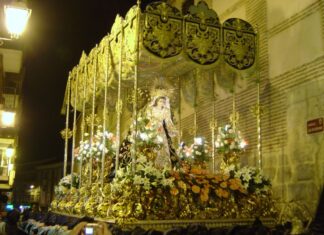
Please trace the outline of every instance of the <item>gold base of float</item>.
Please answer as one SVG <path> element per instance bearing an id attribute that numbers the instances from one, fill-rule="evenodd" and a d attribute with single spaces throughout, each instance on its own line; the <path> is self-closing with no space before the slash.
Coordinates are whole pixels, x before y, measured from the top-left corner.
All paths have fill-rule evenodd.
<path id="1" fill-rule="evenodd" d="M 255 219 L 251 218 L 246 218 L 238 219 L 240 218 L 232 219 L 215 219 L 193 220 L 145 220 L 127 221 L 120 223 L 120 220 L 112 219 L 95 218 L 93 219 L 98 222 L 104 222 L 110 224 L 115 224 L 120 226 L 126 229 L 133 229 L 136 227 L 140 227 L 146 230 L 153 229 L 164 231 L 172 228 L 181 227 L 186 227 L 190 225 L 197 224 L 205 226 L 208 228 L 219 228 L 223 227 L 228 228 L 239 225 L 252 225 Z M 269 227 L 275 227 L 276 222 L 274 218 L 259 218 L 263 225 Z M 74 215 L 63 213 L 53 211 L 53 213 L 60 215 L 78 218 L 81 218 L 85 216 Z"/>

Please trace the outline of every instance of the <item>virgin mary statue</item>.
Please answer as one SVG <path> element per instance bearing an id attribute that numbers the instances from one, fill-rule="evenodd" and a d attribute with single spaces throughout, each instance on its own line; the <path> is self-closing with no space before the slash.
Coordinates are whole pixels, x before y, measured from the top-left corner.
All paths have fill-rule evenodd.
<path id="1" fill-rule="evenodd" d="M 175 151 L 172 146 L 172 142 L 171 138 L 175 137 L 177 135 L 177 131 L 172 121 L 171 117 L 170 102 L 168 97 L 164 96 L 155 96 L 147 107 L 146 112 L 147 117 L 157 129 L 158 134 L 162 139 L 162 147 L 158 150 L 157 155 L 154 161 L 154 166 L 161 169 L 163 168 L 172 169 L 176 164 L 178 159 Z"/>

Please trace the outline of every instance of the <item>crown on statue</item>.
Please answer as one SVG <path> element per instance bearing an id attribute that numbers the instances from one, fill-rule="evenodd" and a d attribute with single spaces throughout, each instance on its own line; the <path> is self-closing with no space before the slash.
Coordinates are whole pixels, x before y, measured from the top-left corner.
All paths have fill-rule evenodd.
<path id="1" fill-rule="evenodd" d="M 151 97 L 165 96 L 170 98 L 174 93 L 175 88 L 173 86 L 170 82 L 166 77 L 158 77 L 154 79 L 151 91 L 150 92 Z"/>
<path id="2" fill-rule="evenodd" d="M 151 97 L 170 97 L 168 96 L 172 95 L 172 91 L 171 93 L 170 90 L 168 90 L 161 88 L 156 88 L 152 90 L 151 93 Z"/>

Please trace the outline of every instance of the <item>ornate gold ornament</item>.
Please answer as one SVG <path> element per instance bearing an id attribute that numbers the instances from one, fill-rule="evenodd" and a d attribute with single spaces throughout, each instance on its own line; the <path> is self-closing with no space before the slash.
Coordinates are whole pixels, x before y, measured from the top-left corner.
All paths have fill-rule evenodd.
<path id="1" fill-rule="evenodd" d="M 60 131 L 60 132 L 62 139 L 67 139 L 65 138 L 70 139 L 72 137 L 73 131 L 71 129 L 67 128 L 64 129 Z"/>
<path id="2" fill-rule="evenodd" d="M 230 118 L 230 123 L 232 124 L 233 128 L 234 129 L 235 129 L 239 121 L 239 113 L 235 111 L 230 115 L 229 120 Z"/>
<path id="3" fill-rule="evenodd" d="M 190 61 L 200 65 L 212 65 L 219 61 L 220 54 L 223 54 L 225 60 L 230 66 L 240 70 L 246 69 L 250 67 L 254 64 L 256 53 L 256 31 L 252 28 L 250 24 L 240 19 L 229 19 L 222 26 L 215 11 L 209 8 L 205 2 L 201 1 L 195 6 L 191 6 L 188 15 L 182 16 L 181 12 L 177 9 L 165 2 L 154 2 L 148 5 L 143 13 L 139 11 L 137 5 L 130 9 L 124 20 L 121 16 L 117 15 L 109 35 L 107 35 L 101 40 L 100 44 L 87 55 L 83 52 L 78 66 L 79 70 L 79 81 L 78 92 L 74 91 L 75 87 L 73 79 L 71 79 L 72 96 L 83 93 L 84 87 L 86 87 L 86 96 L 77 96 L 77 103 L 75 108 L 81 111 L 84 98 L 87 104 L 91 103 L 92 94 L 96 91 L 96 96 L 102 95 L 105 84 L 106 71 L 109 70 L 108 87 L 117 88 L 117 70 L 120 61 L 123 61 L 122 76 L 123 86 L 128 87 L 132 86 L 132 79 L 135 73 L 135 66 L 139 65 L 142 72 L 143 66 L 146 62 L 142 58 L 152 59 L 155 67 L 147 66 L 141 76 L 146 77 L 150 76 L 158 70 L 163 70 L 158 66 L 165 62 L 154 59 L 144 51 L 148 51 L 161 59 L 179 56 L 176 62 L 183 61 L 181 56 L 186 56 Z M 94 90 L 92 78 L 96 76 L 97 87 Z M 137 41 L 138 35 L 142 46 L 138 46 Z M 137 55 L 140 55 L 141 61 L 138 65 L 138 59 Z M 73 77 L 75 77 L 75 69 L 72 69 Z M 121 60 L 120 47 L 123 51 Z M 139 21 L 140 27 L 137 26 Z"/>
<path id="4" fill-rule="evenodd" d="M 250 109 L 251 113 L 255 116 L 257 117 L 261 117 L 264 114 L 265 110 L 264 106 L 262 105 L 257 104 L 253 105 Z"/>
<path id="5" fill-rule="evenodd" d="M 96 114 L 94 114 L 94 122 L 94 126 L 98 126 L 102 124 L 102 121 L 100 117 Z M 91 126 L 92 122 L 92 117 L 93 115 L 91 114 L 89 114 L 85 119 L 86 124 L 89 126 Z"/>
<path id="6" fill-rule="evenodd" d="M 193 136 L 197 135 L 196 134 L 198 129 L 197 126 L 194 125 L 193 127 L 188 129 L 188 133 Z"/>
<path id="7" fill-rule="evenodd" d="M 217 61 L 220 55 L 221 42 L 220 31 L 221 33 L 219 20 L 216 12 L 208 8 L 208 5 L 202 1 L 196 6 L 192 5 L 189 9 L 189 14 L 185 16 L 185 51 L 189 58 L 195 62 L 202 65 L 206 65 L 211 64 Z"/>
<path id="8" fill-rule="evenodd" d="M 254 31 L 252 26 L 247 22 L 243 20 L 236 18 L 232 18 L 227 20 L 223 23 L 222 33 L 223 37 L 223 50 L 224 60 L 231 66 L 237 69 L 241 70 L 249 68 L 254 64 L 256 53 L 256 34 Z"/>
<path id="9" fill-rule="evenodd" d="M 212 131 L 215 131 L 213 130 L 217 129 L 218 124 L 217 121 L 217 120 L 213 121 L 210 121 L 209 126 Z"/>
<path id="10" fill-rule="evenodd" d="M 145 21 L 143 31 L 143 44 L 145 48 L 154 54 L 158 56 L 163 58 L 167 58 L 179 55 L 182 49 L 182 16 L 180 11 L 176 8 L 169 5 L 164 2 L 155 2 L 147 6 L 145 14 L 144 13 Z"/>

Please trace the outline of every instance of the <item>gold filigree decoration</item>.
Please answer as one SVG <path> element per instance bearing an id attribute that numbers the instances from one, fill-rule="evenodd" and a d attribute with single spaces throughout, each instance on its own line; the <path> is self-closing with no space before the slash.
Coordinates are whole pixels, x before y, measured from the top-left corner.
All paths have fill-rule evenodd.
<path id="1" fill-rule="evenodd" d="M 186 20 L 185 25 L 185 44 L 186 48 L 185 51 L 190 59 L 202 65 L 212 64 L 217 61 L 220 55 L 221 42 L 220 33 L 220 25 L 218 17 L 215 11 L 211 10 L 205 2 L 200 1 L 197 6 L 191 6 L 189 10 L 190 14 L 185 17 Z"/>
<path id="2" fill-rule="evenodd" d="M 67 139 L 65 138 L 70 139 L 72 137 L 73 133 L 73 131 L 71 129 L 67 128 L 64 129 L 60 131 L 60 132 L 62 139 Z"/>
<path id="3" fill-rule="evenodd" d="M 149 89 L 142 88 L 144 89 L 138 88 L 137 91 L 137 108 L 141 108 L 144 107 L 145 103 L 146 105 L 150 99 L 150 94 L 148 90 Z M 127 96 L 126 102 L 127 100 L 127 106 L 129 110 L 132 110 L 134 102 L 135 102 L 135 93 L 133 89 L 128 96 Z"/>
<path id="4" fill-rule="evenodd" d="M 187 39 L 185 43 L 186 47 L 186 52 L 189 58 L 194 61 L 202 65 L 208 65 L 213 63 L 217 61 L 220 55 L 220 28 L 215 27 L 207 26 L 207 30 L 203 31 L 199 29 L 199 24 L 190 22 L 186 22 L 186 39 Z"/>
<path id="5" fill-rule="evenodd" d="M 232 18 L 225 21 L 223 25 L 223 46 L 224 60 L 231 66 L 237 69 L 241 70 L 246 69 L 250 67 L 254 64 L 256 52 L 256 45 L 255 43 L 256 39 L 256 35 L 251 25 L 247 22 L 243 20 L 235 18 Z"/>
<path id="6" fill-rule="evenodd" d="M 196 134 L 198 129 L 197 126 L 194 125 L 193 127 L 188 129 L 188 133 L 193 136 L 197 135 Z"/>
<path id="7" fill-rule="evenodd" d="M 128 56 L 133 55 L 135 58 L 136 49 L 136 45 L 137 39 L 136 40 L 137 35 L 134 32 L 135 28 L 136 30 L 137 12 L 137 6 L 134 6 L 127 12 L 124 23 L 125 43 L 125 51 Z"/>
<path id="8" fill-rule="evenodd" d="M 98 126 L 101 125 L 102 121 L 100 117 L 96 114 L 94 114 L 94 126 Z M 89 114 L 85 119 L 87 125 L 90 126 L 91 126 L 92 122 L 92 114 Z"/>
<path id="9" fill-rule="evenodd" d="M 212 131 L 215 131 L 213 130 L 217 129 L 218 124 L 217 121 L 217 120 L 213 121 L 210 121 L 209 126 Z"/>
<path id="10" fill-rule="evenodd" d="M 239 121 L 239 113 L 235 111 L 230 115 L 229 120 L 231 121 L 229 122 L 233 125 L 232 126 L 234 130 L 237 126 Z"/>
<path id="11" fill-rule="evenodd" d="M 179 10 L 169 5 L 164 2 L 155 2 L 147 6 L 145 14 L 145 25 L 143 31 L 143 44 L 145 48 L 155 55 L 163 58 L 167 58 L 172 57 L 177 55 L 181 52 L 182 48 L 182 19 L 181 14 Z"/>
<path id="12" fill-rule="evenodd" d="M 258 117 L 262 116 L 264 114 L 265 110 L 264 106 L 256 104 L 254 105 L 250 108 L 251 113 L 255 116 Z"/>

